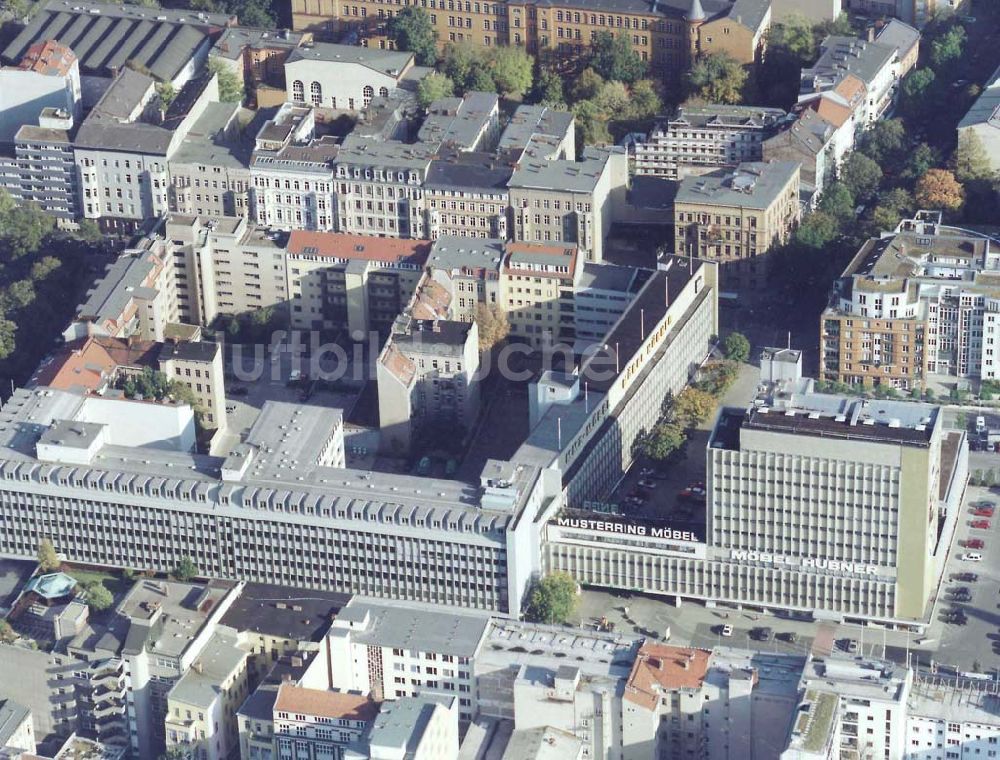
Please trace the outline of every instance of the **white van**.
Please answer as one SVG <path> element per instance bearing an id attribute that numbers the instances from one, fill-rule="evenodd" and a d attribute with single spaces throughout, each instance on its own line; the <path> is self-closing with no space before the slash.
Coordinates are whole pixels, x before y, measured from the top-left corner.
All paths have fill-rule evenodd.
<path id="1" fill-rule="evenodd" d="M 976 417 L 976 421 L 975 425 L 977 433 L 982 433 L 986 428 L 985 416 L 980 415 Z"/>
<path id="2" fill-rule="evenodd" d="M 966 552 L 960 556 L 960 559 L 967 561 L 974 562 L 978 562 L 982 561 L 982 554 L 978 552 Z"/>

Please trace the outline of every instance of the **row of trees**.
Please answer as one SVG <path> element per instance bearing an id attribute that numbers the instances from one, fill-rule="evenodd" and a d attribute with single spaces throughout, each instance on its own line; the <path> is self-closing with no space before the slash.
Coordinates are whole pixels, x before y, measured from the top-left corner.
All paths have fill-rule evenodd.
<path id="1" fill-rule="evenodd" d="M 435 99 L 461 94 L 473 90 L 495 92 L 506 98 L 517 99 L 572 111 L 576 117 L 578 140 L 586 145 L 612 142 L 660 113 L 663 107 L 660 82 L 647 78 L 648 66 L 634 50 L 629 36 L 601 31 L 591 45 L 581 73 L 572 79 L 536 60 L 519 47 L 482 48 L 471 43 L 448 44 L 438 60 L 435 33 L 426 10 L 415 6 L 402 8 L 388 23 L 388 33 L 398 49 L 411 51 L 420 65 L 437 65 L 438 71 L 424 78 L 418 86 L 418 99 L 425 107 Z"/>

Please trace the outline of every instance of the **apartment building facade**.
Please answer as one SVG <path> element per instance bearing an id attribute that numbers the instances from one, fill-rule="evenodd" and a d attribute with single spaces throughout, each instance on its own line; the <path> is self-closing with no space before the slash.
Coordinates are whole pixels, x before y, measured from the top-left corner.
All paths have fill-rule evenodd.
<path id="1" fill-rule="evenodd" d="M 476 684 L 473 665 L 485 639 L 491 618 L 480 613 L 444 612 L 426 605 L 387 604 L 354 598 L 343 608 L 334 621 L 322 647 L 330 663 L 328 688 L 369 694 L 377 701 L 442 694 L 458 699 L 460 724 L 467 725 L 477 714 Z"/>
<path id="2" fill-rule="evenodd" d="M 787 114 L 781 109 L 746 106 L 707 105 L 679 108 L 670 119 L 656 124 L 643 141 L 635 144 L 635 174 L 673 179 L 708 172 L 721 167 L 734 167 L 744 162 L 762 160 L 762 142 L 774 133 Z"/>
<path id="3" fill-rule="evenodd" d="M 513 240 L 517 242 L 552 243 L 571 243 L 577 245 L 588 261 L 599 262 L 603 260 L 604 241 L 610 230 L 614 197 L 624 193 L 627 174 L 627 158 L 623 150 L 585 147 L 580 162 L 550 158 L 551 142 L 540 136 L 532 139 L 517 165 L 508 184 L 511 207 L 513 211 Z"/>
<path id="4" fill-rule="evenodd" d="M 752 290 L 763 284 L 766 268 L 757 258 L 788 239 L 801 217 L 799 166 L 797 162 L 785 161 L 772 163 L 743 163 L 734 171 L 721 171 L 682 180 L 674 204 L 676 253 L 680 256 L 697 256 L 719 262 L 723 287 L 731 290 L 740 289 Z"/>
<path id="5" fill-rule="evenodd" d="M 38 127 L 27 123 L 16 132 L 12 151 L 0 152 L 0 186 L 17 203 L 36 203 L 62 227 L 75 227 L 79 212 L 79 182 L 70 135 L 73 123 L 68 114 L 45 108 L 38 117 Z"/>
<path id="6" fill-rule="evenodd" d="M 997 355 L 997 328 L 1000 303 L 995 274 L 999 244 L 984 234 L 941 224 L 940 213 L 920 212 L 915 219 L 902 221 L 895 231 L 866 242 L 834 286 L 830 304 L 821 317 L 821 378 L 866 386 L 883 385 L 904 389 L 923 387 L 929 373 L 987 379 L 1000 377 Z"/>
<path id="7" fill-rule="evenodd" d="M 533 348 L 556 344 L 573 345 L 576 338 L 574 300 L 575 289 L 580 280 L 584 264 L 582 256 L 575 246 L 532 245 L 521 243 L 511 243 L 506 246 L 502 282 L 502 304 L 510 326 L 511 334 L 523 340 Z"/>
<path id="8" fill-rule="evenodd" d="M 485 47 L 508 45 L 523 46 L 530 54 L 565 57 L 581 56 L 601 31 L 629 35 L 638 54 L 658 76 L 678 76 L 698 53 L 726 52 L 742 63 L 752 63 L 762 55 L 771 18 L 770 3 L 756 0 L 678 2 L 647 7 L 622 6 L 610 3 L 593 7 L 564 2 L 548 5 L 509 2 L 447 3 L 440 0 L 420 0 L 419 5 L 428 12 L 440 44 L 466 42 Z M 292 7 L 293 28 L 332 38 L 353 31 L 366 38 L 368 47 L 386 46 L 386 23 L 396 10 L 373 0 L 360 0 L 348 3 L 340 0 L 296 1 Z"/>

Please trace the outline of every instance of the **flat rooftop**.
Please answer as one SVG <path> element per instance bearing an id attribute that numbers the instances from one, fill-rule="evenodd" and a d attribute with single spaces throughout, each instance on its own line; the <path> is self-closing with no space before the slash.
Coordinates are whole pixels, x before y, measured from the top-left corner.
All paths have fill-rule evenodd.
<path id="1" fill-rule="evenodd" d="M 331 633 L 335 635 L 339 630 L 350 630 L 355 641 L 377 646 L 424 652 L 434 652 L 469 658 L 477 652 L 490 623 L 489 615 L 403 602 L 386 603 L 365 597 L 354 597 L 339 611 Z"/>
<path id="2" fill-rule="evenodd" d="M 233 627 L 238 631 L 250 631 L 292 640 L 317 642 L 322 640 L 335 614 L 350 601 L 351 595 L 261 583 L 248 583 L 220 620 L 221 624 Z"/>
<path id="3" fill-rule="evenodd" d="M 121 614 L 132 621 L 125 643 L 125 651 L 136 652 L 146 646 L 154 646 L 157 652 L 173 657 L 179 656 L 198 633 L 213 609 L 230 591 L 234 584 L 216 580 L 206 584 L 144 579 L 135 583 L 118 608 Z"/>
<path id="4" fill-rule="evenodd" d="M 192 664 L 170 690 L 167 698 L 187 704 L 208 709 L 217 701 L 221 699 L 221 684 L 237 670 L 248 656 L 248 650 L 239 647 L 237 637 L 217 630 L 206 643 Z"/>

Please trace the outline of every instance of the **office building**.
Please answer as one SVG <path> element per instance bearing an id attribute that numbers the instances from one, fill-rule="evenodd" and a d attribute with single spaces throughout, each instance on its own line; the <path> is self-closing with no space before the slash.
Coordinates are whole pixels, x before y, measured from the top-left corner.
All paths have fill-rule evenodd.
<path id="1" fill-rule="evenodd" d="M 858 104 L 856 120 L 858 129 L 863 130 L 890 114 L 897 99 L 900 79 L 916 64 L 916 51 L 920 35 L 918 31 L 900 21 L 896 20 L 883 27 L 877 35 L 873 32 L 870 39 L 832 35 L 826 38 L 821 45 L 819 58 L 812 66 L 801 71 L 800 82 L 800 98 L 834 88 L 846 76 L 854 76 L 863 83 L 866 95 Z"/>
<path id="2" fill-rule="evenodd" d="M 36 124 L 40 113 L 47 108 L 62 112 L 78 123 L 82 112 L 82 98 L 79 60 L 71 49 L 50 39 L 31 44 L 14 65 L 0 67 L 0 145 L 12 142 L 21 126 Z"/>
<path id="3" fill-rule="evenodd" d="M 353 340 L 365 340 L 372 330 L 387 335 L 391 326 L 415 293 L 431 244 L 422 240 L 403 240 L 355 235 L 293 231 L 287 242 L 287 274 L 292 326 L 302 329 L 346 329 Z"/>
<path id="4" fill-rule="evenodd" d="M 788 746 L 780 756 L 782 760 L 806 760 L 829 757 L 875 757 L 898 758 L 911 757 L 905 746 L 907 723 L 907 704 L 913 683 L 913 672 L 894 663 L 862 658 L 849 659 L 831 656 L 824 658 L 810 659 L 804 669 L 799 689 L 801 695 L 789 736 Z"/>
<path id="5" fill-rule="evenodd" d="M 837 166 L 837 154 L 845 154 L 854 143 L 853 122 L 840 128 L 828 121 L 811 108 L 804 108 L 793 121 L 785 122 L 777 133 L 763 142 L 762 153 L 764 162 L 798 162 L 800 166 L 800 197 L 805 205 L 814 206 L 828 182 L 834 178 Z"/>
<path id="6" fill-rule="evenodd" d="M 0 703 L 0 748 L 4 751 L 17 751 L 32 754 L 36 751 L 36 745 L 31 713 L 28 708 L 9 698 L 5 698 Z"/>
<path id="7" fill-rule="evenodd" d="M 238 103 L 210 103 L 191 128 L 186 138 L 168 162 L 170 187 L 168 200 L 170 211 L 212 219 L 219 219 L 226 216 L 244 217 L 250 213 L 249 193 L 251 184 L 250 160 L 251 148 L 241 134 L 244 115 Z"/>
<path id="8" fill-rule="evenodd" d="M 17 63 L 32 45 L 53 41 L 72 50 L 79 62 L 83 105 L 89 107 L 95 104 L 113 80 L 128 68 L 125 64 L 132 62 L 140 66 L 159 82 L 169 82 L 179 91 L 202 69 L 212 46 L 214 36 L 222 29 L 235 23 L 235 18 L 220 13 L 87 2 L 72 4 L 62 0 L 50 0 L 39 8 L 30 21 L 0 53 L 0 63 Z"/>
<path id="9" fill-rule="evenodd" d="M 581 56 L 600 31 L 627 32 L 639 57 L 648 62 L 654 75 L 677 77 L 697 54 L 726 53 L 745 65 L 759 59 L 765 46 L 765 36 L 771 20 L 770 3 L 759 0 L 696 0 L 676 0 L 654 6 L 622 6 L 609 3 L 586 8 L 568 1 L 545 6 L 524 6 L 506 2 L 446 8 L 437 3 L 422 5 L 428 10 L 439 44 L 465 42 L 484 47 L 502 45 L 523 46 L 530 55 Z M 362 36 L 369 48 L 387 46 L 386 24 L 391 12 L 372 0 L 346 4 L 331 0 L 311 4 L 298 0 L 292 4 L 293 28 L 331 39 L 353 32 Z"/>
<path id="10" fill-rule="evenodd" d="M 322 42 L 315 42 L 298 47 L 285 58 L 284 73 L 287 101 L 302 105 L 350 111 L 359 111 L 367 108 L 375 97 L 387 98 L 401 87 L 415 89 L 417 81 L 430 70 L 415 66 L 413 53 Z"/>
<path id="11" fill-rule="evenodd" d="M 1000 171 L 1000 66 L 990 77 L 977 98 L 958 124 L 958 135 L 960 140 L 966 135 L 975 135 L 982 144 L 989 159 L 991 168 L 995 171 Z"/>
<path id="12" fill-rule="evenodd" d="M 989 681 L 963 681 L 958 683 L 932 676 L 926 679 L 916 675 L 909 691 L 906 715 L 904 757 L 910 760 L 946 760 L 957 755 L 962 760 L 983 756 L 990 757 L 1000 743 L 1000 720 L 998 716 L 998 696 Z"/>
<path id="13" fill-rule="evenodd" d="M 286 104 L 259 130 L 250 164 L 252 193 L 251 200 L 254 220 L 260 224 L 282 229 L 333 230 L 337 228 L 336 203 L 333 163 L 338 154 L 338 144 L 329 137 L 315 138 L 315 117 L 313 109 Z"/>
<path id="14" fill-rule="evenodd" d="M 323 687 L 371 695 L 377 701 L 443 694 L 458 699 L 458 718 L 465 726 L 477 713 L 477 695 L 473 664 L 480 652 L 492 623 L 486 614 L 442 609 L 426 605 L 388 603 L 354 597 L 337 615 L 325 640 L 318 667 L 330 675 Z"/>
<path id="15" fill-rule="evenodd" d="M 488 722 L 501 722 L 482 740 L 492 752 L 494 744 L 508 742 L 505 757 L 519 757 L 514 753 L 525 741 L 527 732 L 553 730 L 577 740 L 564 742 L 572 748 L 580 744 L 585 756 L 600 760 L 618 760 L 622 751 L 622 695 L 641 641 L 630 636 L 579 629 L 570 631 L 563 627 L 494 619 L 490 625 L 486 640 L 474 662 L 474 672 L 478 697 L 478 719 L 466 736 L 466 743 Z M 503 723 L 514 731 L 504 737 Z"/>
<path id="16" fill-rule="evenodd" d="M 904 389 L 923 387 L 929 374 L 989 379 L 1000 377 L 998 321 L 1000 298 L 994 275 L 1000 243 L 984 234 L 941 224 L 940 212 L 920 212 L 915 219 L 902 221 L 896 230 L 866 241 L 834 286 L 831 304 L 821 315 L 820 375 L 822 379 L 873 386 L 882 385 Z"/>
<path id="17" fill-rule="evenodd" d="M 518 337 L 533 348 L 556 344 L 573 345 L 576 338 L 574 310 L 574 291 L 582 276 L 584 264 L 583 257 L 574 245 L 565 246 L 518 243 L 508 243 L 506 249 L 502 270 L 501 303 L 509 321 L 511 335 Z"/>
<path id="18" fill-rule="evenodd" d="M 247 651 L 239 647 L 235 635 L 217 630 L 205 643 L 186 671 L 172 686 L 166 696 L 167 707 L 164 727 L 167 751 L 177 748 L 191 756 L 211 760 L 224 760 L 232 756 L 238 747 L 237 709 L 249 693 L 247 677 Z"/>
<path id="19" fill-rule="evenodd" d="M 73 416 L 79 397 L 65 391 L 20 389 L 2 409 L 8 433 L 1 454 L 12 479 L 1 481 L 11 498 L 2 509 L 6 529 L 0 536 L 0 552 L 34 557 L 41 533 L 50 535 L 58 549 L 80 562 L 121 567 L 172 567 L 188 555 L 206 575 L 432 602 L 510 613 L 519 609 L 532 575 L 538 572 L 537 548 L 546 515 L 557 511 L 561 498 L 529 463 L 486 469 L 478 488 L 450 481 L 379 474 L 376 489 L 358 472 L 342 468 L 342 427 L 332 428 L 329 420 L 308 405 L 262 413 L 244 441 L 225 459 L 144 445 L 108 446 L 118 432 L 86 427 L 87 447 L 73 445 L 70 426 L 56 422 Z M 64 506 L 44 522 L 35 509 L 46 509 L 54 498 L 65 499 Z M 26 439 L 18 422 L 33 416 L 35 434 Z M 39 478 L 24 480 L 13 472 L 22 466 Z M 285 546 L 292 540 L 301 546 L 292 556 Z"/>
<path id="20" fill-rule="evenodd" d="M 81 207 L 84 217 L 96 221 L 106 229 L 133 231 L 146 219 L 159 217 L 168 210 L 168 163 L 210 102 L 218 100 L 217 76 L 205 74 L 188 81 L 165 111 L 160 109 L 154 78 L 125 67 L 114 80 L 82 123 L 73 141 L 75 160 L 80 173 Z"/>
<path id="21" fill-rule="evenodd" d="M 744 162 L 762 160 L 762 142 L 774 132 L 787 115 L 783 109 L 720 105 L 680 107 L 670 119 L 656 124 L 643 141 L 635 144 L 635 173 L 672 179 L 705 173 L 721 167 L 734 167 Z"/>
<path id="22" fill-rule="evenodd" d="M 787 379 L 766 388 L 747 410 L 724 409 L 719 415 L 707 449 L 708 508 L 703 539 L 698 528 L 685 532 L 664 521 L 643 521 L 569 510 L 548 526 L 547 567 L 571 573 L 579 582 L 708 599 L 718 603 L 786 610 L 839 620 L 878 620 L 920 628 L 927 624 L 932 590 L 937 587 L 958 515 L 969 468 L 964 433 L 944 431 L 939 409 L 926 404 L 895 401 L 868 401 L 813 392 L 811 379 Z M 774 493 L 768 484 L 773 468 L 780 468 L 785 489 Z M 794 486 L 796 482 L 817 483 L 821 477 L 825 486 Z"/>
<path id="23" fill-rule="evenodd" d="M 612 206 L 616 198 L 623 198 L 627 181 L 627 157 L 623 150 L 586 147 L 579 161 L 556 158 L 560 147 L 556 141 L 543 135 L 535 135 L 529 141 L 508 182 L 510 204 L 513 211 L 513 240 L 520 242 L 575 244 L 588 261 L 599 262 L 603 260 L 604 242 L 609 233 L 612 220 Z"/>
<path id="24" fill-rule="evenodd" d="M 786 242 L 801 217 L 799 166 L 797 162 L 783 161 L 772 163 L 743 163 L 733 171 L 723 170 L 682 180 L 674 202 L 675 249 L 678 256 L 695 256 L 719 262 L 722 286 L 730 290 L 754 290 L 764 283 L 767 267 L 757 259 L 775 246 Z"/>
<path id="25" fill-rule="evenodd" d="M 60 227 L 75 228 L 79 210 L 79 182 L 72 143 L 73 119 L 68 112 L 46 107 L 31 123 L 26 123 L 17 130 L 12 146 L 0 147 L 0 186 L 17 203 L 34 202 L 52 216 Z"/>
<path id="26" fill-rule="evenodd" d="M 773 758 L 783 743 L 798 700 L 798 684 L 802 673 L 803 657 L 771 654 L 719 647 L 712 650 L 675 646 L 646 641 L 636 655 L 622 696 L 622 760 L 641 760 L 648 757 L 676 757 L 693 756 L 715 758 Z"/>
<path id="27" fill-rule="evenodd" d="M 421 434 L 430 431 L 448 430 L 453 437 L 465 438 L 477 418 L 479 409 L 479 332 L 477 323 L 453 319 L 451 315 L 451 294 L 428 273 L 418 284 L 412 300 L 392 325 L 390 334 L 379 355 L 376 370 L 378 389 L 380 444 L 388 452 L 418 451 L 422 449 Z"/>
<path id="28" fill-rule="evenodd" d="M 298 47 L 312 43 L 312 34 L 291 32 L 287 29 L 272 30 L 258 29 L 241 26 L 225 28 L 214 44 L 211 51 L 212 57 L 226 62 L 244 83 L 247 93 L 258 107 L 278 106 L 285 101 L 285 77 L 284 64 L 290 54 Z"/>

